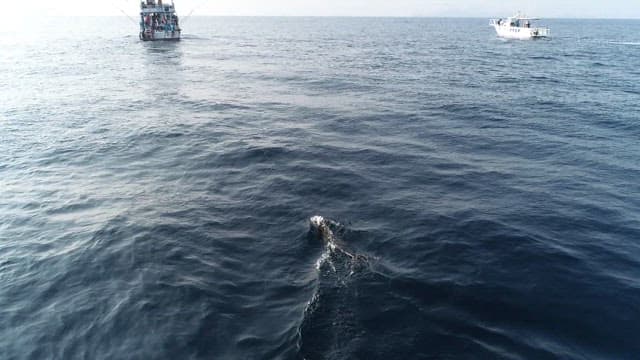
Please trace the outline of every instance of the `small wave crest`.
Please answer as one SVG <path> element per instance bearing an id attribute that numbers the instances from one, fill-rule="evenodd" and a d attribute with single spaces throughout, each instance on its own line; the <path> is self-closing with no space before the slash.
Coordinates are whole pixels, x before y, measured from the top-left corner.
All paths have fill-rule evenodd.
<path id="1" fill-rule="evenodd" d="M 613 41 L 609 43 L 615 45 L 630 46 L 640 46 L 640 42 L 627 42 Z"/>

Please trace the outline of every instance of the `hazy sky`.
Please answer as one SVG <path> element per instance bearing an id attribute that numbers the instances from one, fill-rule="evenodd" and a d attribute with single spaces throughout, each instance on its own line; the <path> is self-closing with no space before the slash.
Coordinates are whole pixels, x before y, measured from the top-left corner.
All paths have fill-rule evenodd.
<path id="1" fill-rule="evenodd" d="M 187 15 L 193 10 L 193 15 L 271 15 L 364 16 L 431 16 L 500 17 L 510 15 L 519 10 L 528 14 L 542 17 L 632 18 L 640 18 L 640 0 L 456 0 L 269 0 L 175 0 L 177 10 L 180 15 Z M 138 8 L 138 0 L 25 0 L 19 1 L 5 0 L 3 6 L 8 9 L 9 13 L 20 14 L 30 13 L 34 11 L 51 15 L 121 15 L 123 11 L 130 15 L 136 15 Z"/>

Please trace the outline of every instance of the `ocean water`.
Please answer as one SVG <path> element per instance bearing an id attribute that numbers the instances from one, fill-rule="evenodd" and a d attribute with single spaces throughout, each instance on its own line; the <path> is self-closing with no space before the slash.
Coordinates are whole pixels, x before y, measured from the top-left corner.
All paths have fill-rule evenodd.
<path id="1" fill-rule="evenodd" d="M 554 38 L 544 41 L 507 41 L 498 39 L 484 19 L 275 18 L 193 18 L 183 21 L 184 39 L 176 43 L 142 43 L 137 38 L 137 25 L 124 18 L 45 18 L 35 22 L 14 21 L 0 33 L 0 359 L 634 359 L 640 351 L 640 20 L 548 20 Z M 329 243 L 308 222 L 312 215 L 324 216 L 332 233 Z"/>

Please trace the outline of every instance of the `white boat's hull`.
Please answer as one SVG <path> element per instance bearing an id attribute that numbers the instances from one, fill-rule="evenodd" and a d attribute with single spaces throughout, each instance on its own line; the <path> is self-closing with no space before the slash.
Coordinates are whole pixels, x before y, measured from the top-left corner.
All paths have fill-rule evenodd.
<path id="1" fill-rule="evenodd" d="M 493 24 L 494 29 L 495 28 L 497 35 L 504 38 L 513 39 L 525 40 L 541 38 L 545 38 L 549 36 L 549 29 L 545 28 L 538 28 L 516 27 L 507 25 L 503 25 Z"/>
<path id="2" fill-rule="evenodd" d="M 180 40 L 181 34 L 181 30 L 171 31 L 154 31 L 148 30 L 140 33 L 140 39 L 144 41 L 153 41 L 174 40 L 172 41 Z"/>

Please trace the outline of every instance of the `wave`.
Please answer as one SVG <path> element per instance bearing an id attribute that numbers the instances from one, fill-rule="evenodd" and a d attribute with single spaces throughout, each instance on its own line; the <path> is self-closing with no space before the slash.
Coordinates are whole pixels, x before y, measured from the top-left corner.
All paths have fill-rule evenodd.
<path id="1" fill-rule="evenodd" d="M 611 41 L 613 42 L 609 42 L 610 44 L 617 45 L 635 46 L 640 46 L 640 42 L 623 42 Z"/>

